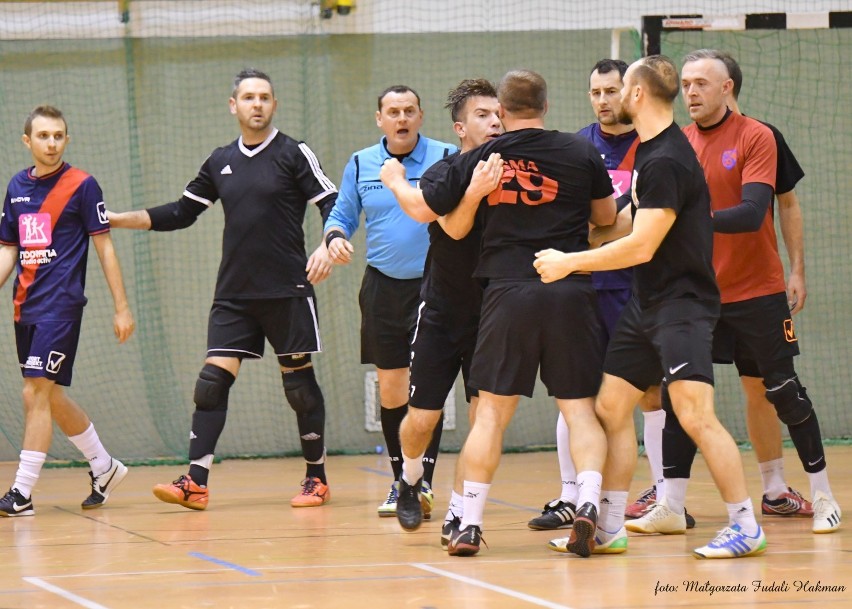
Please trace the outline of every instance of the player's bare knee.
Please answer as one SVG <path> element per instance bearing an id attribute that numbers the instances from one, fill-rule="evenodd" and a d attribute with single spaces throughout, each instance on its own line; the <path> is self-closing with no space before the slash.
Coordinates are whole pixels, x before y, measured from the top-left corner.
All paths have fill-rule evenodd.
<path id="1" fill-rule="evenodd" d="M 406 417 L 407 424 L 412 426 L 415 431 L 420 434 L 431 433 L 440 420 L 444 410 L 432 410 L 420 408 L 409 405 Z"/>
<path id="2" fill-rule="evenodd" d="M 282 380 L 285 392 L 285 396 L 289 405 L 298 416 L 304 416 L 319 411 L 324 411 L 324 399 L 320 388 L 316 380 L 313 366 L 306 366 L 298 369 L 282 371 Z"/>
<path id="3" fill-rule="evenodd" d="M 235 380 L 235 376 L 228 371 L 212 364 L 205 364 L 200 373 L 194 390 L 194 402 L 198 410 L 205 411 L 227 411 L 229 391 Z"/>
<path id="4" fill-rule="evenodd" d="M 788 426 L 800 424 L 809 418 L 813 409 L 813 405 L 804 388 L 800 383 L 797 375 L 772 384 L 767 381 L 766 397 L 768 401 L 772 403 L 781 422 Z"/>

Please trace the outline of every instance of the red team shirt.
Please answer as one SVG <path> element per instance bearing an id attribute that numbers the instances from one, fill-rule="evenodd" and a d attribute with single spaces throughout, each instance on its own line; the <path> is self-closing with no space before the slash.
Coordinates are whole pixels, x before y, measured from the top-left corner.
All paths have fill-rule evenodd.
<path id="1" fill-rule="evenodd" d="M 719 125 L 709 129 L 701 129 L 694 123 L 683 129 L 697 155 L 705 174 L 711 197 L 712 211 L 727 209 L 739 204 L 742 196 L 742 186 L 747 183 L 765 183 L 774 189 L 776 181 L 777 159 L 777 146 L 771 130 L 756 120 L 731 112 Z M 714 233 L 713 264 L 723 304 L 738 302 L 785 291 L 784 271 L 778 250 L 772 212 L 768 210 L 759 231 L 734 234 Z"/>
<path id="2" fill-rule="evenodd" d="M 81 318 L 86 299 L 84 295 L 89 237 L 110 230 L 100 187 L 92 176 L 66 163 L 59 170 L 46 176 L 36 177 L 32 175 L 32 168 L 19 172 L 9 183 L 0 220 L 0 244 L 17 246 L 19 251 L 14 290 L 14 316 L 16 323 L 31 324 L 41 321 L 73 321 Z"/>

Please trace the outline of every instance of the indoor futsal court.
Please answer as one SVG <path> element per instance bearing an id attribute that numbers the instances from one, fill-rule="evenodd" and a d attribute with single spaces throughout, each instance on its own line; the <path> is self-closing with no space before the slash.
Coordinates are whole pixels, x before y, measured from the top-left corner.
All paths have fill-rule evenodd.
<path id="1" fill-rule="evenodd" d="M 451 557 L 441 548 L 440 534 L 450 495 L 453 468 L 470 426 L 461 378 L 447 397 L 432 519 L 415 532 L 403 532 L 396 519 L 376 515 L 393 481 L 383 435 L 375 367 L 361 364 L 359 292 L 367 257 L 366 224 L 351 236 L 352 264 L 337 267 L 314 291 L 323 351 L 312 358 L 324 400 L 329 504 L 296 510 L 289 504 L 306 472 L 296 417 L 285 396 L 281 371 L 269 343 L 263 360 L 244 362 L 229 395 L 227 419 L 209 475 L 210 504 L 203 512 L 157 501 L 150 489 L 187 473 L 190 425 L 223 245 L 224 205 L 218 200 L 190 228 L 170 232 L 110 230 L 137 331 L 121 346 L 113 333 L 114 303 L 95 254 L 89 252 L 85 312 L 69 395 L 85 409 L 109 453 L 130 467 L 128 476 L 100 509 L 81 510 L 81 503 L 93 489 L 81 454 L 57 428 L 34 493 L 34 517 L 0 518 L 0 609 L 631 609 L 635 607 L 741 609 L 852 609 L 852 526 L 847 522 L 832 534 L 813 535 L 811 519 L 760 516 L 763 482 L 749 439 L 742 387 L 733 366 L 716 366 L 716 414 L 740 446 L 751 501 L 769 542 L 765 555 L 733 560 L 697 560 L 690 554 L 727 525 L 727 511 L 699 453 L 685 501 L 698 526 L 681 536 L 629 536 L 627 553 L 584 558 L 548 550 L 547 543 L 571 530 L 531 531 L 526 523 L 561 491 L 555 440 L 556 408 L 539 382 L 532 399 L 523 398 L 504 438 L 504 454 L 487 498 L 481 551 L 474 557 Z M 739 104 L 744 114 L 778 126 L 805 173 L 795 188 L 802 210 L 808 304 L 793 317 L 802 354 L 794 365 L 815 407 L 825 444 L 828 478 L 837 501 L 852 519 L 852 306 L 852 111 L 852 6 L 848 0 L 740 0 L 575 2 L 567 0 L 169 0 L 0 0 L 0 184 L 6 185 L 33 160 L 22 139 L 25 116 L 41 103 L 62 108 L 71 138 L 64 159 L 96 177 L 109 212 L 130 212 L 175 202 L 213 150 L 235 141 L 241 130 L 228 108 L 236 74 L 247 67 L 265 71 L 275 84 L 274 128 L 308 145 L 337 189 L 353 152 L 378 145 L 377 93 L 399 83 L 417 90 L 424 116 L 420 133 L 436 141 L 459 143 L 446 102 L 448 91 L 469 78 L 496 80 L 516 67 L 535 70 L 547 80 L 546 129 L 577 132 L 597 119 L 590 104 L 590 69 L 604 57 L 630 62 L 661 52 L 681 68 L 685 55 L 697 49 L 724 49 L 740 63 L 744 79 Z M 0 291 L 0 497 L 15 479 L 25 434 L 10 278 Z M 808 477 L 784 427 L 785 483 L 813 499 Z M 323 217 L 309 204 L 303 226 L 307 253 L 323 242 Z M 647 458 L 641 456 L 630 488 L 630 502 L 651 484 Z M 774 227 L 786 278 L 792 265 L 779 213 Z M 681 93 L 673 111 L 680 127 L 692 122 Z M 643 439 L 643 416 L 636 410 L 637 438 Z"/>
<path id="2" fill-rule="evenodd" d="M 174 467 L 132 467 L 127 479 L 102 509 L 84 512 L 78 508 L 87 480 L 83 469 L 47 469 L 35 497 L 37 516 L 0 521 L 0 544 L 6 556 L 0 580 L 0 607 L 6 609 L 241 608 L 466 609 L 681 607 L 753 607 L 794 608 L 809 603 L 836 609 L 848 607 L 852 580 L 848 529 L 828 535 L 813 535 L 808 518 L 762 518 L 769 546 L 764 556 L 732 560 L 695 560 L 690 549 L 703 544 L 725 525 L 725 509 L 699 456 L 686 502 L 698 525 L 684 536 L 643 536 L 631 534 L 626 554 L 583 558 L 547 550 L 547 540 L 569 532 L 530 531 L 525 524 L 551 496 L 558 482 L 555 452 L 504 455 L 485 513 L 484 539 L 490 545 L 473 558 L 449 557 L 440 547 L 440 526 L 449 491 L 447 479 L 456 455 L 442 455 L 435 478 L 435 518 L 413 533 L 402 532 L 395 518 L 377 518 L 376 507 L 386 493 L 390 475 L 384 459 L 376 456 L 331 457 L 328 464 L 333 500 L 321 508 L 293 509 L 287 503 L 303 465 L 297 459 L 229 460 L 217 465 L 211 475 L 211 506 L 202 513 L 160 503 L 151 495 L 150 486 L 173 474 Z M 852 453 L 848 447 L 827 447 L 827 454 L 841 506 L 852 501 L 848 480 L 852 473 Z M 743 453 L 751 497 L 759 497 L 760 483 L 752 452 Z M 647 460 L 640 459 L 631 497 L 647 477 Z M 736 591 L 685 590 L 690 581 L 693 586 L 740 587 Z M 789 480 L 794 487 L 806 487 L 805 475 L 790 471 Z M 13 476 L 13 464 L 1 465 L 0 476 Z M 789 448 L 784 455 L 790 462 L 796 457 Z M 768 591 L 754 592 L 758 580 Z"/>

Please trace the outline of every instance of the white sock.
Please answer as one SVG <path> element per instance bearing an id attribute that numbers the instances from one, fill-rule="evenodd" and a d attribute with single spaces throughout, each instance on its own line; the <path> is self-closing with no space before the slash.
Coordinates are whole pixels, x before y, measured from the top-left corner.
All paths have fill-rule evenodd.
<path id="1" fill-rule="evenodd" d="M 729 521 L 733 524 L 737 524 L 745 535 L 752 537 L 756 537 L 759 527 L 754 516 L 753 506 L 750 498 L 746 498 L 743 502 L 730 504 L 729 502 L 725 504 L 727 508 L 729 516 Z"/>
<path id="2" fill-rule="evenodd" d="M 764 492 L 768 499 L 777 499 L 789 490 L 785 480 L 783 458 L 780 458 L 760 463 L 759 468 L 762 480 Z"/>
<path id="3" fill-rule="evenodd" d="M 472 525 L 481 526 L 483 522 L 483 515 L 488 493 L 491 485 L 484 483 L 473 482 L 464 480 L 464 494 L 463 498 L 464 512 L 461 521 L 460 531 Z"/>
<path id="4" fill-rule="evenodd" d="M 34 451 L 22 450 L 20 454 L 19 466 L 17 470 L 13 487 L 17 489 L 25 498 L 30 498 L 34 487 L 38 481 L 42 467 L 46 459 L 46 453 Z"/>
<path id="5" fill-rule="evenodd" d="M 590 470 L 578 473 L 577 478 L 579 494 L 577 504 L 577 509 L 586 503 L 591 503 L 598 509 L 601 491 L 602 473 Z"/>
<path id="6" fill-rule="evenodd" d="M 450 521 L 454 518 L 462 519 L 464 512 L 464 506 L 463 497 L 454 490 L 452 490 L 448 511 L 445 517 L 445 521 Z"/>
<path id="7" fill-rule="evenodd" d="M 403 450 L 402 454 L 403 458 L 403 476 L 409 485 L 413 486 L 422 478 L 424 473 L 423 458 L 425 453 L 415 457 L 408 457 Z"/>
<path id="8" fill-rule="evenodd" d="M 212 466 L 214 459 L 214 454 L 208 454 L 198 459 L 190 460 L 190 465 L 194 465 L 202 467 L 205 469 L 210 470 Z"/>
<path id="9" fill-rule="evenodd" d="M 667 478 L 665 485 L 665 502 L 667 507 L 676 514 L 682 514 L 684 511 L 686 492 L 689 480 L 688 478 Z"/>
<path id="10" fill-rule="evenodd" d="M 577 487 L 577 474 L 575 466 L 570 453 L 570 432 L 562 414 L 560 413 L 557 420 L 556 433 L 557 452 L 562 486 L 561 491 L 560 500 L 577 505 L 579 495 L 579 491 Z"/>
<path id="11" fill-rule="evenodd" d="M 67 437 L 89 462 L 90 468 L 95 477 L 107 471 L 111 466 L 111 457 L 102 444 L 96 431 L 93 424 L 91 422 L 89 426 L 83 433 Z"/>
<path id="12" fill-rule="evenodd" d="M 666 412 L 661 409 L 649 412 L 643 412 L 644 424 L 643 436 L 645 449 L 649 462 L 653 484 L 657 486 L 663 483 L 662 446 L 662 436 L 666 418 Z"/>
<path id="13" fill-rule="evenodd" d="M 628 500 L 628 491 L 602 491 L 601 494 L 598 527 L 606 533 L 615 534 L 621 529 L 624 524 L 625 517 L 624 515 Z"/>
<path id="14" fill-rule="evenodd" d="M 829 497 L 833 498 L 827 474 L 827 466 L 820 471 L 815 473 L 807 473 L 809 479 L 811 492 L 811 498 L 813 499 L 819 490 Z"/>

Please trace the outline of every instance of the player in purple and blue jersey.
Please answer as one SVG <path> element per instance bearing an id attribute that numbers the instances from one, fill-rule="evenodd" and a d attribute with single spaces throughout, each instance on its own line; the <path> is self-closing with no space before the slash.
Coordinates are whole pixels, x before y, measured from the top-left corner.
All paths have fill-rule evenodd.
<path id="1" fill-rule="evenodd" d="M 61 111 L 51 106 L 39 106 L 27 117 L 22 140 L 32 153 L 34 165 L 14 176 L 8 185 L 0 228 L 0 287 L 16 271 L 14 290 L 14 317 L 17 351 L 24 382 L 23 394 L 25 426 L 19 465 L 13 485 L 0 502 L 0 517 L 33 515 L 32 490 L 38 480 L 52 437 L 53 420 L 89 461 L 92 491 L 82 504 L 83 509 L 99 508 L 127 474 L 127 468 L 106 451 L 86 413 L 64 393 L 63 386 L 70 386 L 86 298 L 84 294 L 89 238 L 95 245 L 115 305 L 114 332 L 120 343 L 124 343 L 134 330 L 134 321 L 128 305 L 120 269 L 109 232 L 110 228 L 101 189 L 93 177 L 63 161 L 62 157 L 68 141 L 67 125 Z"/>

